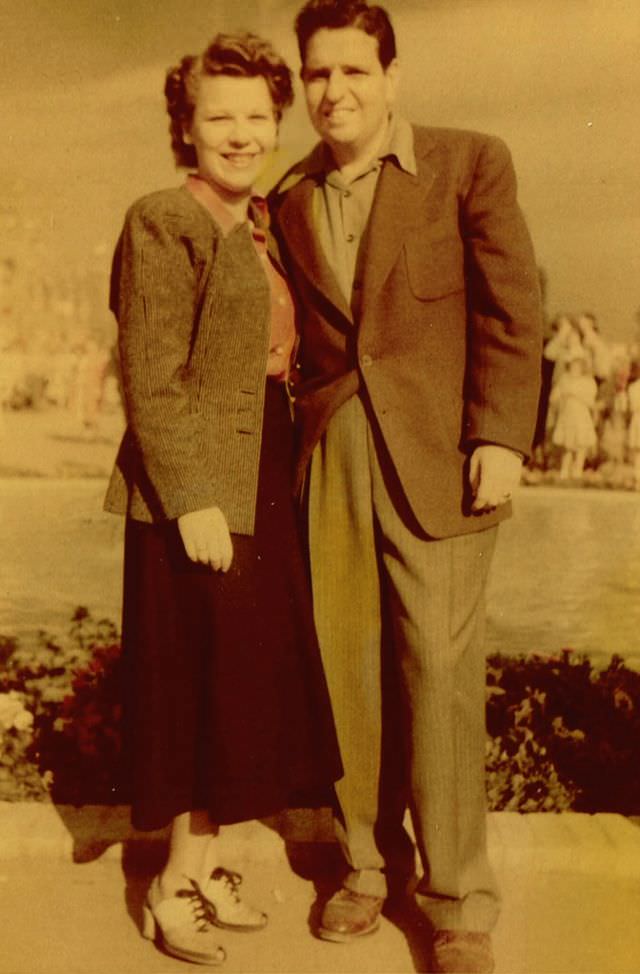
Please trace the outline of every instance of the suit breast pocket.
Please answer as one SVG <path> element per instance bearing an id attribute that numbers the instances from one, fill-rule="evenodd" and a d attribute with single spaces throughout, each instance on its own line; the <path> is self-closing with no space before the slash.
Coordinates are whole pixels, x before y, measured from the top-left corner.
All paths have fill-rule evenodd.
<path id="1" fill-rule="evenodd" d="M 448 236 L 431 241 L 424 238 L 424 233 L 417 233 L 405 241 L 404 250 L 408 282 L 411 293 L 420 300 L 435 300 L 457 292 L 463 291 L 465 286 L 464 267 L 464 249 L 461 239 L 457 236 Z"/>

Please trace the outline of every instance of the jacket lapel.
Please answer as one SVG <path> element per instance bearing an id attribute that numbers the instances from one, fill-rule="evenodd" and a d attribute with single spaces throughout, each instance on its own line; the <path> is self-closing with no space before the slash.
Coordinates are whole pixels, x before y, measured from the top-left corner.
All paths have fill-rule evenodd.
<path id="1" fill-rule="evenodd" d="M 349 321 L 353 321 L 351 311 L 324 253 L 315 228 L 313 214 L 313 194 L 316 180 L 306 176 L 288 191 L 278 213 L 278 226 L 285 240 L 290 255 L 314 287 Z"/>
<path id="2" fill-rule="evenodd" d="M 407 230 L 413 227 L 424 227 L 426 202 L 436 179 L 436 170 L 430 163 L 428 158 L 435 144 L 431 135 L 423 129 L 415 146 L 418 172 L 414 175 L 389 162 L 383 166 L 371 214 L 367 235 L 361 308 L 363 318 L 382 287 L 400 253 Z M 327 260 L 317 235 L 313 213 L 313 196 L 316 183 L 313 176 L 294 171 L 291 176 L 295 182 L 289 189 L 287 176 L 280 188 L 285 194 L 279 209 L 278 224 L 291 256 L 311 283 L 349 322 L 353 323 L 353 315 Z"/>
<path id="3" fill-rule="evenodd" d="M 424 227 L 426 200 L 436 178 L 436 171 L 421 156 L 418 160 L 418 173 L 415 177 L 389 161 L 383 166 L 367 232 L 366 256 L 364 262 L 362 309 L 364 316 L 370 303 L 383 286 L 385 281 L 398 258 L 407 230 L 417 227 Z"/>

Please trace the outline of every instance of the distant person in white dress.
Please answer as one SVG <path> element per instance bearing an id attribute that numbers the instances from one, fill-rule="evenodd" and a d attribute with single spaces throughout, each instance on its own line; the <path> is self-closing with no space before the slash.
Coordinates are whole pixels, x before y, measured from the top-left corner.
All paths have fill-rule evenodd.
<path id="1" fill-rule="evenodd" d="M 593 374 L 598 386 L 609 378 L 612 367 L 612 350 L 608 342 L 603 339 L 595 316 L 589 312 L 583 312 L 578 316 L 577 325 L 581 335 L 582 345 L 589 357 Z"/>
<path id="2" fill-rule="evenodd" d="M 629 386 L 627 391 L 630 420 L 628 431 L 628 441 L 629 457 L 633 468 L 634 486 L 636 490 L 640 490 L 640 361 L 635 361 L 632 366 Z"/>
<path id="3" fill-rule="evenodd" d="M 597 392 L 597 385 L 592 373 L 589 361 L 584 353 L 576 351 L 566 360 L 565 371 L 552 390 L 550 401 L 556 406 L 556 417 L 552 438 L 553 444 L 563 449 L 560 470 L 560 480 L 581 480 L 588 452 L 596 446 L 597 440 L 594 415 Z"/>

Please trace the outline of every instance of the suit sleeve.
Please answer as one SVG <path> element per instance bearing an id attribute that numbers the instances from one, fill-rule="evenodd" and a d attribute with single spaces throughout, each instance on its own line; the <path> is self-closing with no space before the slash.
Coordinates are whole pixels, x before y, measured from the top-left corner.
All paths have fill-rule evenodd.
<path id="1" fill-rule="evenodd" d="M 484 141 L 477 156 L 472 178 L 463 201 L 462 230 L 465 242 L 469 329 L 466 393 L 465 442 L 470 449 L 477 442 L 498 443 L 527 455 L 530 451 L 537 413 L 541 368 L 542 319 L 538 273 L 531 241 L 516 197 L 516 178 L 509 150 L 499 139 L 491 138 Z"/>
<path id="2" fill-rule="evenodd" d="M 142 457 L 145 470 L 167 519 L 215 505 L 212 488 L 203 465 L 200 444 L 201 418 L 196 411 L 195 392 L 188 365 L 196 318 L 198 287 L 192 246 L 178 219 L 143 201 L 129 210 L 116 253 L 112 272 L 111 305 L 119 324 L 119 344 L 127 418 Z"/>

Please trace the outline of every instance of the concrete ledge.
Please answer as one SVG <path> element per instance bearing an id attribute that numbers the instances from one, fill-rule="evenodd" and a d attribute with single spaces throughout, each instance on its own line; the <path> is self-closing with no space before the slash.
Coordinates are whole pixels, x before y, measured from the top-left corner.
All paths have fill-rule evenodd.
<path id="1" fill-rule="evenodd" d="M 131 827 L 128 806 L 72 806 L 33 802 L 16 803 L 0 802 L 0 860 L 20 858 L 60 858 L 70 861 L 87 861 L 102 857 L 120 859 L 124 849 L 129 844 L 152 846 L 166 840 L 167 830 L 140 833 Z M 259 861 L 277 861 L 286 856 L 285 842 L 322 842 L 334 840 L 331 814 L 328 809 L 287 811 L 264 821 L 250 821 L 222 827 L 220 831 L 221 854 L 227 854 L 234 859 L 252 858 Z"/>
<path id="2" fill-rule="evenodd" d="M 530 872 L 555 871 L 588 873 L 594 875 L 622 876 L 640 878 L 640 827 L 621 815 L 600 813 L 593 815 L 578 813 L 539 813 L 525 814 L 501 812 L 489 814 L 489 851 L 496 868 L 516 869 L 521 867 Z"/>
<path id="3" fill-rule="evenodd" d="M 640 824 L 615 814 L 541 813 L 526 814 L 500 812 L 488 814 L 488 839 L 491 858 L 497 870 L 524 869 L 530 872 L 557 871 L 640 878 Z M 166 839 L 166 831 L 140 833 L 130 827 L 128 807 L 84 806 L 79 808 L 41 803 L 2 803 L 0 807 L 0 860 L 23 858 L 44 858 L 71 861 L 88 861 L 100 858 L 120 859 L 131 844 L 155 848 Z M 233 862 L 246 860 L 278 862 L 286 858 L 286 842 L 332 842 L 334 837 L 329 809 L 286 811 L 268 820 L 246 822 L 222 827 L 219 840 L 221 856 Z"/>

